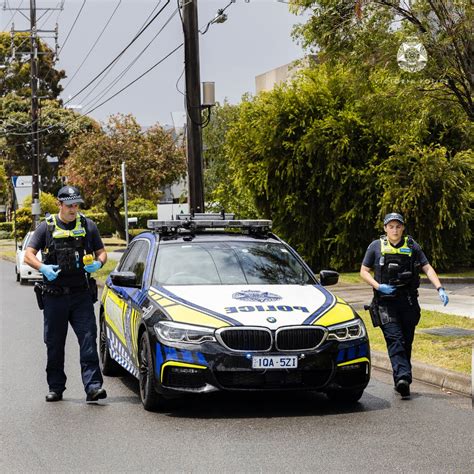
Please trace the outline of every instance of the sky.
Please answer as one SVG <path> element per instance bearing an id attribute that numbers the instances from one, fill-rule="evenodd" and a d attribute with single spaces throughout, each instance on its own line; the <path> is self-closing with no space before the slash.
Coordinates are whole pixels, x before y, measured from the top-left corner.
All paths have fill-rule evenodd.
<path id="1" fill-rule="evenodd" d="M 155 13 L 166 4 L 166 0 L 85 0 L 66 0 L 62 11 L 37 11 L 39 29 L 51 30 L 58 22 L 60 53 L 57 68 L 65 70 L 68 77 L 60 83 L 65 87 L 61 97 L 66 101 L 71 98 L 69 105 L 82 106 L 82 112 L 88 112 L 163 58 L 184 40 L 176 0 L 171 0 L 156 20 L 123 55 L 107 76 L 103 75 L 82 93 L 74 97 L 93 78 L 129 43 L 158 3 Z M 228 18 L 224 23 L 211 25 L 207 33 L 200 36 L 201 81 L 215 81 L 216 100 L 222 103 L 225 99 L 234 104 L 239 102 L 245 92 L 255 93 L 255 76 L 303 57 L 305 51 L 290 37 L 293 25 L 306 22 L 308 15 L 300 16 L 289 13 L 287 4 L 274 0 L 236 0 L 226 11 Z M 178 90 L 184 91 L 184 49 L 181 48 L 129 88 L 89 114 L 97 120 L 105 121 L 109 115 L 117 113 L 132 113 L 143 127 L 156 123 L 180 125 L 184 112 L 184 97 Z M 218 9 L 226 7 L 231 0 L 198 0 L 198 12 L 199 24 L 202 29 L 215 15 Z M 0 14 L 0 27 L 7 31 L 11 28 L 13 12 L 1 9 Z M 17 12 L 13 19 L 16 29 L 27 29 L 30 23 Z M 8 7 L 29 7 L 29 0 L 0 0 Z M 37 0 L 37 8 L 57 7 L 62 1 Z M 124 76 L 110 89 L 111 82 L 130 66 Z M 80 66 L 102 31 L 102 35 L 84 63 Z M 142 49 L 162 30 L 146 50 L 142 53 Z M 51 46 L 55 40 L 44 38 Z M 51 33 L 39 33 L 44 37 Z M 92 90 L 101 79 L 101 84 Z"/>

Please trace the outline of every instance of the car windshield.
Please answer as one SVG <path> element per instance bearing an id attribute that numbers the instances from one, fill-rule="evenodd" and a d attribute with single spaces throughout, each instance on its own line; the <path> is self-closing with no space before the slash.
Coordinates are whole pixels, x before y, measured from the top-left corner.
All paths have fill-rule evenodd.
<path id="1" fill-rule="evenodd" d="M 314 280 L 301 264 L 283 244 L 263 242 L 215 242 L 193 243 L 186 243 L 162 245 L 158 252 L 154 273 L 153 284 L 158 286 L 171 285 L 215 285 L 270 284 L 313 284 Z"/>

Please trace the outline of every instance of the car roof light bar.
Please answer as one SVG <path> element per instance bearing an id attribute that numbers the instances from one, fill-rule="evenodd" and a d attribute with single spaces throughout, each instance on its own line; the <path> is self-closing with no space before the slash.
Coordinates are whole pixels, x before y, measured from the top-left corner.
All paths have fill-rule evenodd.
<path id="1" fill-rule="evenodd" d="M 176 220 L 191 220 L 195 221 L 200 220 L 235 220 L 235 214 L 231 213 L 227 213 L 221 212 L 223 213 L 205 213 L 183 214 L 176 214 Z"/>
<path id="2" fill-rule="evenodd" d="M 147 226 L 148 228 L 160 233 L 177 233 L 181 231 L 189 231 L 217 229 L 240 229 L 245 230 L 265 232 L 270 230 L 272 225 L 272 220 L 221 220 L 207 219 L 205 220 L 170 220 L 166 221 L 156 220 L 147 220 Z"/>

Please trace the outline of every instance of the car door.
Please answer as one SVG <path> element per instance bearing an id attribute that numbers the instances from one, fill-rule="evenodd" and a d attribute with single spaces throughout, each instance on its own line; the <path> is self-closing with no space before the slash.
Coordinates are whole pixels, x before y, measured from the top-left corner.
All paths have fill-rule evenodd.
<path id="1" fill-rule="evenodd" d="M 135 273 L 137 280 L 137 287 L 133 288 L 127 287 L 117 287 L 117 292 L 124 301 L 123 326 L 124 337 L 128 353 L 134 364 L 138 367 L 138 350 L 137 339 L 138 331 L 141 315 L 141 304 L 146 294 L 146 287 L 144 279 L 147 268 L 147 262 L 151 247 L 149 239 L 136 239 L 133 244 L 128 257 L 124 261 L 120 268 L 120 271 L 129 271 Z"/>
<path id="2" fill-rule="evenodd" d="M 126 288 L 115 284 L 109 278 L 108 283 L 108 288 L 104 306 L 104 311 L 106 323 L 110 328 L 115 336 L 112 341 L 117 352 L 120 353 L 122 360 L 129 359 L 128 354 L 127 340 L 125 330 L 124 321 L 125 315 L 129 306 L 128 301 L 130 295 Z M 118 271 L 125 271 L 132 267 L 138 256 L 139 249 L 136 242 L 132 242 L 126 252 L 121 259 L 117 268 Z"/>

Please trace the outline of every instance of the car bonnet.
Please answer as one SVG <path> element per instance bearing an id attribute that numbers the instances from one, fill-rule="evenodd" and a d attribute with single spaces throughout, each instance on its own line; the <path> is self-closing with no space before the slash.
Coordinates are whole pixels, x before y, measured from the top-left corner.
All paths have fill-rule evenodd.
<path id="1" fill-rule="evenodd" d="M 292 325 L 310 325 L 314 324 L 326 326 L 354 319 L 354 313 L 350 306 L 320 285 L 195 285 L 191 286 L 171 286 L 151 288 L 150 295 L 163 309 L 172 320 L 211 327 L 238 326 L 262 326 L 271 329 Z"/>

